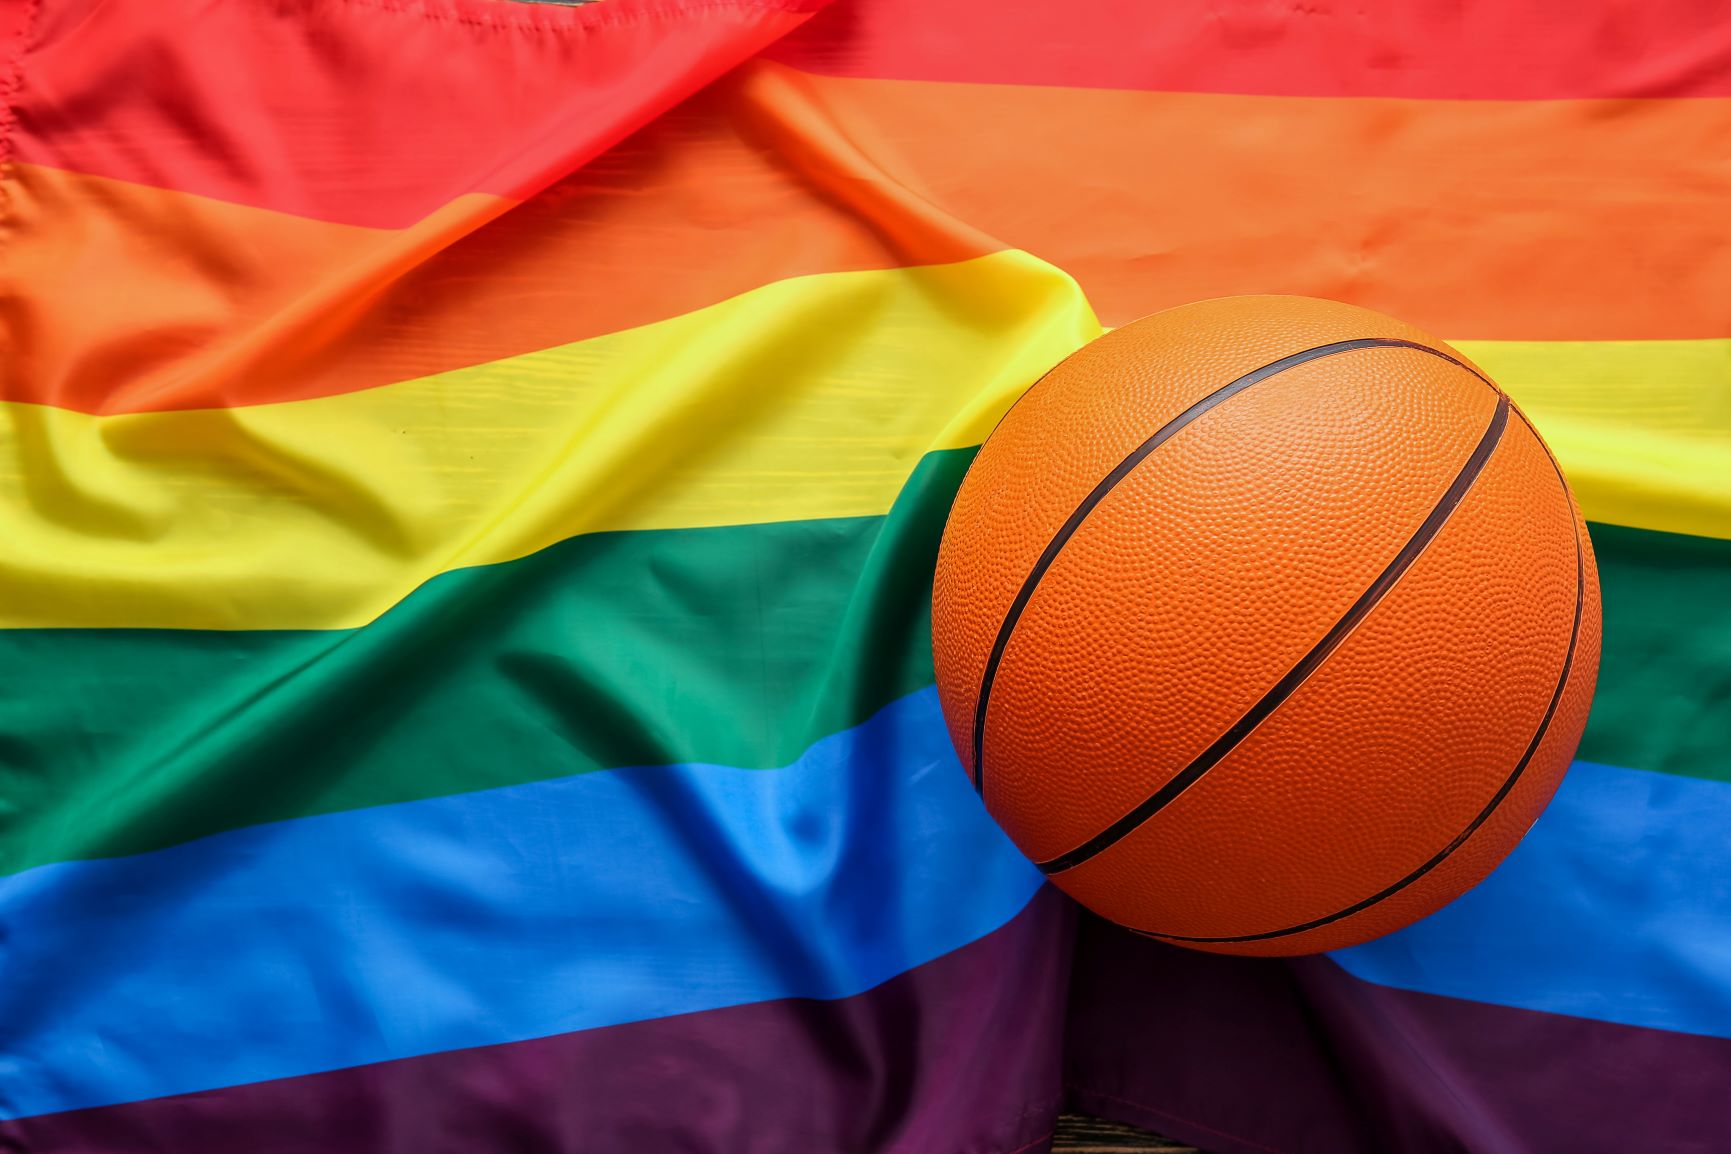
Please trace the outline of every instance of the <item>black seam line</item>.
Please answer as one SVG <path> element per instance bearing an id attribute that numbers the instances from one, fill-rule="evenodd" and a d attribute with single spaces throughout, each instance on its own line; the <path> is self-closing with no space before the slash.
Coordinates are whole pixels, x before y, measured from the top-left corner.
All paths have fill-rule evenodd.
<path id="1" fill-rule="evenodd" d="M 1488 427 L 1451 484 L 1409 540 L 1357 600 L 1304 657 L 1205 750 L 1143 802 L 1082 845 L 1038 866 L 1048 875 L 1072 868 L 1100 853 L 1164 808 L 1215 766 L 1308 679 L 1385 596 L 1435 536 L 1474 483 L 1497 446 L 1508 421 L 1509 401 L 1500 393 Z"/>
<path id="2" fill-rule="evenodd" d="M 1361 338 L 1327 344 L 1291 354 L 1247 373 L 1198 400 L 1151 435 L 1102 479 L 1069 516 L 1040 555 L 1008 610 L 995 639 L 983 675 L 973 719 L 972 762 L 975 791 L 983 796 L 983 739 L 988 702 L 997 670 L 1014 628 L 1043 575 L 1092 510 L 1147 456 L 1204 413 L 1248 388 L 1290 368 L 1331 355 L 1373 348 L 1392 347 L 1411 348 L 1450 361 L 1482 378 L 1471 366 L 1444 352 L 1418 343 L 1394 338 Z"/>
<path id="3" fill-rule="evenodd" d="M 1137 931 L 1158 940 L 1194 943 L 1234 943 L 1260 941 L 1304 932 L 1324 926 L 1361 912 L 1409 886 L 1434 869 L 1461 847 L 1487 820 L 1517 784 L 1549 729 L 1571 676 L 1584 609 L 1584 553 L 1580 539 L 1580 526 L 1577 520 L 1575 531 L 1577 562 L 1577 597 L 1573 625 L 1560 676 L 1549 705 L 1531 741 L 1512 772 L 1486 806 L 1458 836 L 1428 861 L 1398 881 L 1374 895 L 1338 912 L 1286 929 L 1236 937 L 1189 937 Z"/>

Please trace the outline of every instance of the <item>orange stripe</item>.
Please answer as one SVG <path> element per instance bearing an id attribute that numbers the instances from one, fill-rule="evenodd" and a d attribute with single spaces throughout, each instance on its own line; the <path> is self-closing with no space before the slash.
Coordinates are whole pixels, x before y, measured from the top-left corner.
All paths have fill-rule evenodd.
<path id="1" fill-rule="evenodd" d="M 172 191 L 27 165 L 17 166 L 12 235 L 0 275 L 0 298 L 11 297 L 12 372 L 0 384 L 0 397 L 99 413 L 234 406 L 336 394 L 516 356 L 692 311 L 793 275 L 956 261 L 1004 247 L 922 204 L 880 174 L 821 118 L 765 94 L 780 78 L 759 76 L 726 82 L 526 204 L 484 194 L 464 195 L 409 229 L 391 230 L 319 221 Z"/>
<path id="2" fill-rule="evenodd" d="M 334 394 L 514 356 L 677 315 L 788 276 L 957 260 L 1013 245 L 1074 273 L 1109 324 L 1192 299 L 1243 292 L 1288 292 L 1353 300 L 1456 338 L 1538 340 L 1700 338 L 1726 333 L 1731 247 L 1722 242 L 1731 175 L 1713 150 L 1731 135 L 1731 100 L 1470 102 L 1231 96 L 823 78 L 760 62 L 525 205 L 473 194 L 404 231 L 329 224 L 114 181 L 19 166 L 15 224 L 0 293 L 11 296 L 12 372 L 0 396 L 98 412 L 226 406 Z"/>
<path id="3" fill-rule="evenodd" d="M 1726 335 L 1731 318 L 1731 233 L 1730 99 L 1507 102 L 1222 95 L 815 77 L 789 71 L 790 80 L 898 181 L 946 211 L 1075 275 L 1109 325 L 1182 302 L 1238 292 L 1295 293 L 1336 298 L 1377 308 L 1452 338 L 1547 340 L 1694 338 Z"/>

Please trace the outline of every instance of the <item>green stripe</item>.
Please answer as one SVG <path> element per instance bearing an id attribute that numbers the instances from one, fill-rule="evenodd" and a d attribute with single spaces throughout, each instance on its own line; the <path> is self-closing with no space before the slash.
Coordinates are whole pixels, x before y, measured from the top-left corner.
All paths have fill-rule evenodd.
<path id="1" fill-rule="evenodd" d="M 928 455 L 888 517 L 587 535 L 518 561 L 440 576 L 365 629 L 324 632 L 33 630 L 0 633 L 0 873 L 46 862 L 145 851 L 236 826 L 511 784 L 617 766 L 702 761 L 766 768 L 785 764 L 816 739 L 848 727 L 931 680 L 928 588 L 943 517 L 974 450 Z M 1606 609 L 1604 661 L 1582 758 L 1631 767 L 1731 781 L 1731 542 L 1594 524 Z"/>
<path id="2" fill-rule="evenodd" d="M 1689 776 L 1731 781 L 1731 540 L 1681 535 L 1595 523 L 1590 528 L 1601 580 L 1604 609 L 1604 646 L 1595 701 L 1578 755 L 1585 760 Z"/>
<path id="3" fill-rule="evenodd" d="M 632 765 L 700 761 L 765 768 L 788 764 L 815 740 L 863 721 L 884 705 L 931 682 L 928 591 L 944 515 L 974 451 L 966 448 L 926 456 L 888 516 L 716 528 L 608 533 L 574 538 L 519 561 L 443 574 L 369 626 L 349 631 L 18 630 L 0 633 L 0 874 L 51 861 L 135 853 L 238 826 Z"/>

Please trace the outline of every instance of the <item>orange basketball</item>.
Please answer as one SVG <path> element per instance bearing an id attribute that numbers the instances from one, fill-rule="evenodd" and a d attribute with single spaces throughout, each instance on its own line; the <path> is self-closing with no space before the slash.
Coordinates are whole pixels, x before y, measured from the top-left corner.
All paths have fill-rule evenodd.
<path id="1" fill-rule="evenodd" d="M 943 535 L 935 582 L 933 633 L 938 686 L 953 742 L 992 815 L 1058 886 L 1103 916 L 1159 939 L 1220 953 L 1295 954 L 1338 948 L 1384 934 L 1431 912 L 1481 880 L 1514 846 L 1553 795 L 1582 733 L 1596 677 L 1600 624 L 1597 578 L 1586 530 L 1559 467 L 1520 410 L 1465 357 L 1427 334 L 1369 310 L 1317 299 L 1265 296 L 1212 300 L 1163 312 L 1108 334 L 1059 364 L 1012 408 L 983 447 L 963 482 Z"/>

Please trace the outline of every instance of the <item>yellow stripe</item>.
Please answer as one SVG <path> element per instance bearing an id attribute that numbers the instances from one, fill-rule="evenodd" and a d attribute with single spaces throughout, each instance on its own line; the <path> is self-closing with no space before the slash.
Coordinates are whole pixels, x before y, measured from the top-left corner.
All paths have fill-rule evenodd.
<path id="1" fill-rule="evenodd" d="M 1070 278 L 1023 253 L 1002 253 L 949 266 L 820 275 L 779 283 L 685 316 L 551 350 L 350 395 L 236 409 L 98 417 L 26 404 L 0 404 L 0 625 L 220 628 L 337 628 L 364 624 L 439 571 L 512 559 L 578 533 L 883 513 L 920 454 L 978 442 L 1027 383 L 1099 330 Z M 1561 458 L 1590 518 L 1641 527 L 1731 538 L 1731 340 L 1580 343 L 1456 342 L 1520 401 Z"/>
<path id="2" fill-rule="evenodd" d="M 0 625 L 306 629 L 362 625 L 439 571 L 513 559 L 579 533 L 882 514 L 923 452 L 981 441 L 1007 404 L 1046 369 L 1100 330 L 1071 278 L 1027 255 L 1011 251 L 945 266 L 818 275 L 774 284 L 694 313 L 563 347 L 349 395 L 233 409 L 100 416 L 13 402 L 0 408 Z"/>
<path id="3" fill-rule="evenodd" d="M 1587 517 L 1597 521 L 1672 532 L 1731 538 L 1731 340 L 1579 342 L 1452 342 L 1502 385 L 1532 420 L 1560 460 Z"/>

